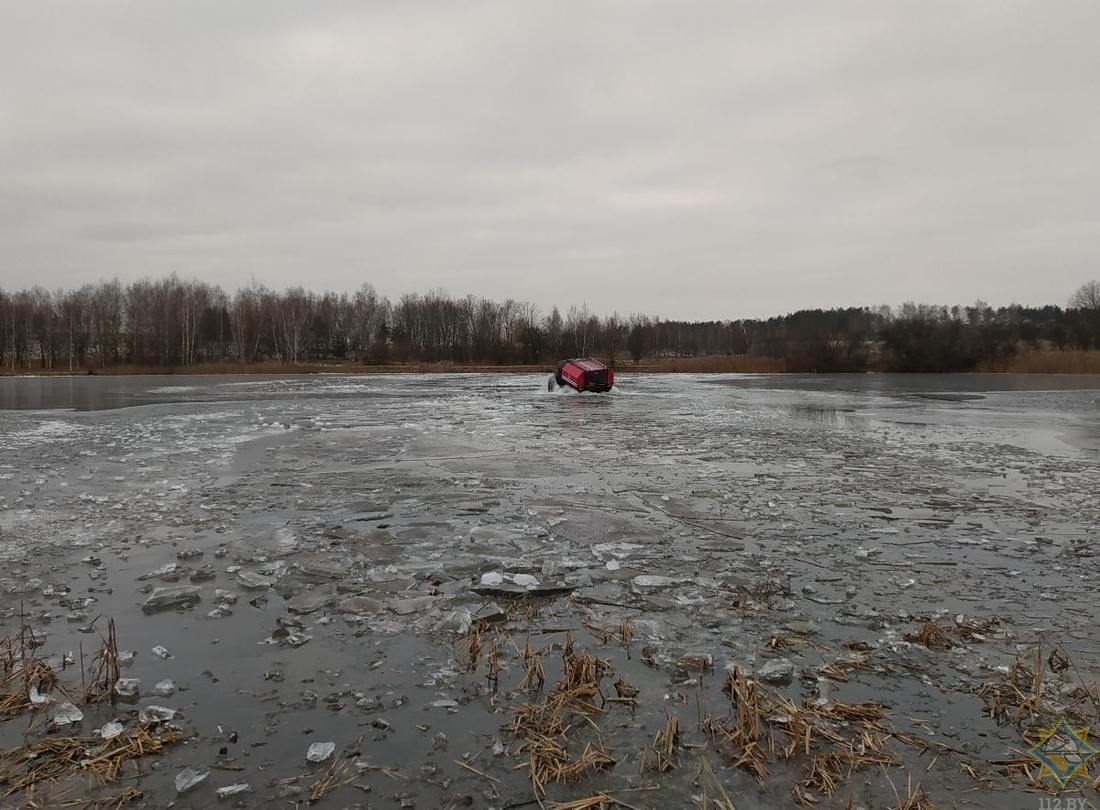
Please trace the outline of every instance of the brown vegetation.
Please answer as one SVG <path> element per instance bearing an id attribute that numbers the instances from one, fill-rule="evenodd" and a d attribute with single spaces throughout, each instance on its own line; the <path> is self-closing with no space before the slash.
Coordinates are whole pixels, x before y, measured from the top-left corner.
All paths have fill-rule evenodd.
<path id="1" fill-rule="evenodd" d="M 553 363 L 495 365 L 491 364 L 440 362 L 419 362 L 372 364 L 353 362 L 337 362 L 297 364 L 275 362 L 243 363 L 229 361 L 202 363 L 186 366 L 118 365 L 81 373 L 107 376 L 182 375 L 266 375 L 279 376 L 321 374 L 387 374 L 478 373 L 550 373 Z M 693 357 L 659 357 L 635 363 L 628 361 L 617 364 L 617 373 L 766 374 L 787 373 L 786 363 L 783 359 L 752 355 L 734 355 L 721 354 Z M 1100 374 L 1100 351 L 1042 349 L 1023 352 L 1010 360 L 984 364 L 977 369 L 979 373 L 1025 374 L 1062 374 L 1071 375 Z M 65 370 L 16 369 L 19 376 L 73 376 Z M 10 369 L 0 367 L 0 376 L 10 376 Z"/>
<path id="2" fill-rule="evenodd" d="M 655 372 L 660 373 L 781 373 L 786 371 L 785 363 L 782 359 L 751 355 L 727 355 L 723 354 L 694 357 L 670 357 L 656 358 L 636 364 L 622 364 L 619 371 Z"/>
<path id="3" fill-rule="evenodd" d="M 118 646 L 113 619 L 109 621 L 107 636 L 100 635 L 102 644 L 85 672 L 83 654 L 78 666 L 84 694 L 61 682 L 67 667 L 57 670 L 37 654 L 41 642 L 25 623 L 14 633 L 0 640 L 0 719 L 9 720 L 20 715 L 29 715 L 29 724 L 24 745 L 0 751 L 0 806 L 11 797 L 18 797 L 30 807 L 47 806 L 60 795 L 43 796 L 41 790 L 76 791 L 86 774 L 100 789 L 129 775 L 126 771 L 137 760 L 160 753 L 165 747 L 183 739 L 181 732 L 159 720 L 138 720 L 110 738 L 55 735 L 52 721 L 46 721 L 48 704 L 58 701 L 51 694 L 84 706 L 111 698 L 118 675 Z M 66 806 L 118 807 L 143 795 L 131 788 L 115 796 L 95 800 L 66 798 Z"/>
<path id="4" fill-rule="evenodd" d="M 231 375 L 236 374 L 285 376 L 328 373 L 351 374 L 392 374 L 401 373 L 420 374 L 443 373 L 550 373 L 555 363 L 498 365 L 478 363 L 458 363 L 447 361 L 368 364 L 353 361 L 299 364 L 272 362 L 244 363 L 230 361 L 201 363 L 183 366 L 117 365 L 80 373 L 107 376 L 180 375 Z M 783 373 L 786 365 L 779 359 L 747 355 L 730 355 L 722 354 L 693 357 L 660 357 L 637 363 L 627 361 L 616 364 L 618 373 Z M 33 369 L 17 370 L 19 376 L 73 376 L 67 370 L 56 368 L 52 370 Z M 10 369 L 0 368 L 0 376 L 10 375 Z"/>
<path id="5" fill-rule="evenodd" d="M 1040 349 L 1025 351 L 1008 360 L 978 369 L 984 372 L 996 372 L 1018 374 L 1100 374 L 1100 350 L 1070 350 Z"/>

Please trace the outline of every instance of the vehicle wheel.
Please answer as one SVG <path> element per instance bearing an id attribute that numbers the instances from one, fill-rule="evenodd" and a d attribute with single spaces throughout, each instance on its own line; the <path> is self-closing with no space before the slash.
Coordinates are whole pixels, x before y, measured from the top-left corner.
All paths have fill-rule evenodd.
<path id="1" fill-rule="evenodd" d="M 547 388 L 548 392 L 553 392 L 556 387 L 556 381 L 554 375 L 550 375 L 547 379 Z"/>

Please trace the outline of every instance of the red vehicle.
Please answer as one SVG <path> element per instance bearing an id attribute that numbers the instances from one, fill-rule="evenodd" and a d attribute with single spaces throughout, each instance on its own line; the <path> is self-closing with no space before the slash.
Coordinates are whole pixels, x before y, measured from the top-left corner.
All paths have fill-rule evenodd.
<path id="1" fill-rule="evenodd" d="M 614 371 L 591 357 L 566 359 L 560 362 L 554 375 L 548 382 L 548 390 L 552 390 L 555 384 L 560 387 L 568 386 L 578 391 L 605 392 L 610 390 L 614 383 Z"/>

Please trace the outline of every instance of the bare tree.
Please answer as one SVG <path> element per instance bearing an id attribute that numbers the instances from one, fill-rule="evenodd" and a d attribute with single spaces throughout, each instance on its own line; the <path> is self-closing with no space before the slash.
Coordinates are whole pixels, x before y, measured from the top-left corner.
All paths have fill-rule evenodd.
<path id="1" fill-rule="evenodd" d="M 540 320 L 538 308 L 532 304 L 526 303 L 520 305 L 517 316 L 518 342 L 522 346 L 523 356 L 523 362 L 531 364 L 540 363 L 546 342 L 546 337 L 539 324 Z"/>
<path id="2" fill-rule="evenodd" d="M 14 356 L 12 352 L 12 338 L 14 309 L 11 298 L 2 290 L 0 290 L 0 369 L 12 361 Z"/>
<path id="3" fill-rule="evenodd" d="M 590 351 L 590 347 L 596 335 L 591 331 L 591 325 L 592 317 L 585 302 L 579 309 L 576 305 L 572 305 L 565 320 L 565 332 L 571 337 L 573 356 L 587 356 Z"/>
<path id="4" fill-rule="evenodd" d="M 200 327 L 211 298 L 209 287 L 196 279 L 181 285 L 179 291 L 179 304 L 177 315 L 180 335 L 181 355 L 181 362 L 186 365 L 194 363 Z"/>
<path id="5" fill-rule="evenodd" d="M 236 357 L 240 363 L 248 363 L 256 359 L 260 340 L 260 298 L 264 291 L 254 283 L 250 287 L 240 289 L 236 292 L 229 310 L 229 317 Z"/>
<path id="6" fill-rule="evenodd" d="M 607 356 L 609 364 L 614 368 L 619 358 L 623 343 L 623 328 L 617 311 L 605 319 L 601 332 L 603 353 Z"/>
<path id="7" fill-rule="evenodd" d="M 306 331 L 314 305 L 313 294 L 306 292 L 302 287 L 288 288 L 281 301 L 276 303 L 272 313 L 277 323 L 275 333 L 283 348 L 283 355 L 296 365 L 303 356 Z"/>
<path id="8" fill-rule="evenodd" d="M 385 315 L 383 307 L 372 285 L 365 282 L 352 298 L 352 314 L 351 337 L 352 349 L 362 361 L 371 354 L 377 338 L 380 324 L 384 322 Z"/>
<path id="9" fill-rule="evenodd" d="M 1069 300 L 1069 306 L 1077 309 L 1092 310 L 1096 310 L 1100 311 L 1100 281 L 1093 280 L 1084 284 L 1076 290 Z"/>
<path id="10" fill-rule="evenodd" d="M 1081 342 L 1088 348 L 1095 348 L 1100 347 L 1100 281 L 1094 280 L 1086 283 L 1077 289 L 1071 298 L 1069 304 L 1071 308 L 1078 310 L 1076 317 L 1079 323 L 1076 330 L 1081 336 Z"/>
<path id="11" fill-rule="evenodd" d="M 227 339 L 227 329 L 231 332 L 228 312 L 230 305 L 230 300 L 220 286 L 216 285 L 209 290 L 209 300 L 207 312 L 204 317 L 203 338 L 208 344 L 213 343 L 217 346 L 216 356 L 220 359 L 228 357 Z"/>
<path id="12" fill-rule="evenodd" d="M 543 328 L 545 332 L 549 351 L 553 358 L 558 359 L 564 354 L 563 345 L 564 322 L 557 306 L 554 306 L 548 316 L 544 319 Z"/>
<path id="13" fill-rule="evenodd" d="M 60 355 L 61 313 L 57 302 L 49 291 L 37 286 L 31 289 L 31 333 L 37 344 L 40 367 L 46 370 L 52 370 Z"/>
<path id="14" fill-rule="evenodd" d="M 146 278 L 132 283 L 125 290 L 125 318 L 124 329 L 129 334 L 130 363 L 141 364 L 147 361 L 147 348 L 150 330 L 149 323 L 153 315 L 153 283 Z"/>
<path id="15" fill-rule="evenodd" d="M 84 365 L 91 340 L 91 324 L 90 309 L 94 291 L 88 284 L 77 290 L 66 292 L 62 290 L 58 292 L 57 297 L 61 302 L 62 327 L 67 331 L 67 350 L 68 372 L 72 372 L 75 366 L 80 368 Z"/>
<path id="16" fill-rule="evenodd" d="M 629 319 L 630 328 L 627 339 L 627 348 L 634 363 L 639 363 L 646 353 L 648 335 L 652 330 L 652 323 L 648 317 L 640 314 L 632 314 Z"/>
<path id="17" fill-rule="evenodd" d="M 101 283 L 92 294 L 90 321 L 92 351 L 98 358 L 100 367 L 106 367 L 108 361 L 115 363 L 119 362 L 123 346 L 123 319 L 126 305 L 122 288 L 117 279 L 111 282 Z"/>

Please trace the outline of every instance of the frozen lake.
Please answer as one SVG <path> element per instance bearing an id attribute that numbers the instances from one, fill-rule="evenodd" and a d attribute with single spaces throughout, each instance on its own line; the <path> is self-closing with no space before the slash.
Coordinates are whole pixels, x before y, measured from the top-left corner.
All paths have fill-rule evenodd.
<path id="1" fill-rule="evenodd" d="M 114 617 L 121 645 L 138 653 L 123 675 L 151 685 L 172 678 L 180 688 L 174 696 L 140 700 L 179 709 L 191 744 L 170 749 L 138 783 L 149 806 L 230 806 L 213 788 L 248 781 L 240 807 L 306 800 L 325 767 L 304 760 L 310 743 L 333 741 L 358 767 L 356 781 L 322 799 L 320 806 L 510 807 L 535 799 L 522 736 L 507 728 L 521 705 L 539 696 L 516 691 L 530 663 L 525 644 L 545 657 L 546 693 L 562 673 L 561 652 L 576 645 L 607 663 L 606 693 L 618 677 L 640 691 L 638 707 L 612 702 L 589 724 L 615 765 L 547 790 L 552 800 L 580 799 L 604 789 L 636 807 L 700 807 L 699 762 L 705 757 L 738 808 L 796 806 L 792 786 L 822 796 L 798 758 L 772 758 L 762 787 L 740 768 L 700 718 L 730 710 L 722 683 L 728 668 L 769 669 L 768 686 L 791 701 L 878 701 L 890 711 L 889 725 L 949 746 L 927 773 L 931 755 L 896 741 L 898 766 L 859 773 L 832 798 L 885 808 L 910 777 L 943 807 L 964 790 L 972 807 L 1036 807 L 1037 799 L 1000 764 L 1028 748 L 1018 726 L 992 720 L 977 694 L 1036 641 L 1060 647 L 1076 666 L 1061 674 L 1065 691 L 1093 681 L 1099 643 L 1094 557 L 1100 518 L 1100 379 L 1087 377 L 638 375 L 625 373 L 611 395 L 547 393 L 543 375 L 0 378 L 0 635 L 12 635 L 23 621 L 44 637 L 43 654 L 58 655 L 93 643 L 85 625 Z M 670 715 L 678 717 L 683 744 L 672 768 L 650 774 L 645 752 Z M 904 638 L 932 619 L 947 628 L 981 626 L 946 649 Z M 141 610 L 154 588 L 198 587 L 198 603 L 160 611 Z M 172 778 L 187 765 L 219 766 L 202 785 L 176 799 Z M 84 708 L 83 735 L 127 713 L 110 705 Z M 0 749 L 24 744 L 27 721 L 0 722 Z M 840 679 L 828 665 L 851 660 L 862 656 Z M 496 648 L 500 670 L 494 681 L 485 649 Z M 963 761 L 988 780 L 988 786 L 965 775 Z"/>

